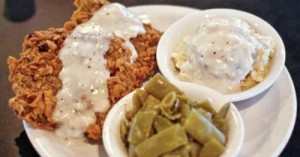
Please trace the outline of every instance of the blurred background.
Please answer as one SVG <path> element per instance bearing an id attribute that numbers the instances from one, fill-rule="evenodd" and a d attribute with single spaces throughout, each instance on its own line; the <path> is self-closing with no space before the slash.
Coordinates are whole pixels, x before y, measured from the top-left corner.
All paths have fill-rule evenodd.
<path id="1" fill-rule="evenodd" d="M 8 100 L 13 94 L 11 89 L 11 85 L 8 81 L 8 70 L 6 60 L 9 55 L 13 56 L 17 56 L 21 51 L 23 39 L 25 35 L 36 30 L 44 30 L 53 27 L 62 27 L 64 22 L 68 20 L 74 9 L 71 0 L 1 0 L 0 3 L 0 88 L 0 141 L 1 147 L 0 152 L 0 156 L 7 157 L 21 156 L 26 157 L 34 157 L 38 155 L 31 145 L 23 128 L 22 124 L 8 107 Z M 286 47 L 287 56 L 286 61 L 286 65 L 293 79 L 296 90 L 300 90 L 300 36 L 300 1 L 294 0 L 274 0 L 270 1 L 254 0 L 166 0 L 115 0 L 128 6 L 147 4 L 170 4 L 183 6 L 187 6 L 200 9 L 217 8 L 234 8 L 252 13 L 262 18 L 271 24 L 279 33 L 283 39 Z M 292 136 L 288 144 L 280 156 L 285 157 L 294 157 L 299 156 L 300 144 L 300 127 L 297 122 Z M 296 97 L 299 98 L 299 93 Z"/>

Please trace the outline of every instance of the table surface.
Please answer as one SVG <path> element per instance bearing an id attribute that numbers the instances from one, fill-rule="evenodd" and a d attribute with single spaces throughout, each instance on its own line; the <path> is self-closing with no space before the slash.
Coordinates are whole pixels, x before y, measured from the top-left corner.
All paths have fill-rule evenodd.
<path id="1" fill-rule="evenodd" d="M 13 96 L 11 85 L 8 81 L 8 71 L 6 59 L 9 55 L 16 56 L 21 52 L 21 45 L 25 35 L 36 30 L 44 30 L 50 27 L 62 27 L 63 23 L 69 18 L 74 8 L 71 0 L 39 0 L 35 1 L 35 14 L 28 20 L 21 22 L 13 22 L 9 21 L 4 17 L 5 1 L 3 0 L 0 3 L 0 66 L 0 110 L 0 141 L 1 147 L 0 152 L 0 156 L 11 157 L 17 156 L 30 157 L 38 156 L 30 143 L 22 125 L 21 121 L 16 118 L 12 111 L 8 106 L 8 99 Z M 254 14 L 264 19 L 272 25 L 279 33 L 283 39 L 286 47 L 287 56 L 286 61 L 286 65 L 291 75 L 295 85 L 296 91 L 300 91 L 300 64 L 298 64 L 300 60 L 300 1 L 294 0 L 274 0 L 270 1 L 254 0 L 229 0 L 225 1 L 221 0 L 139 0 L 117 0 L 119 2 L 129 6 L 145 4 L 170 4 L 184 6 L 188 6 L 201 9 L 216 8 L 232 8 L 246 11 Z M 280 156 L 285 156 L 289 157 L 298 156 L 300 147 L 300 131 L 299 116 L 298 114 L 295 128 L 288 144 Z M 296 97 L 299 98 L 298 92 Z"/>

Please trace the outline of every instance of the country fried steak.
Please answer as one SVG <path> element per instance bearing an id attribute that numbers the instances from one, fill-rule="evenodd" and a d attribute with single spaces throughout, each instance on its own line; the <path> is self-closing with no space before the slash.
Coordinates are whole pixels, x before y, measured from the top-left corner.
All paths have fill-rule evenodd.
<path id="1" fill-rule="evenodd" d="M 7 60 L 10 72 L 9 79 L 12 83 L 12 88 L 15 94 L 15 96 L 9 100 L 9 105 L 15 112 L 18 117 L 38 128 L 48 130 L 55 130 L 57 125 L 52 117 L 57 101 L 56 94 L 61 89 L 62 85 L 59 74 L 63 66 L 58 55 L 59 51 L 63 46 L 64 41 L 76 26 L 90 19 L 95 11 L 105 4 L 110 2 L 104 0 L 75 0 L 74 4 L 78 8 L 74 12 L 70 20 L 65 23 L 63 28 L 53 28 L 43 31 L 39 31 L 26 35 L 23 44 L 23 48 L 19 58 L 9 57 Z M 132 64 L 130 61 L 131 52 L 122 39 L 115 36 L 112 40 L 109 49 L 105 56 L 107 63 L 107 68 L 110 72 L 110 77 L 107 81 L 109 100 L 111 107 L 124 96 L 132 91 L 136 88 L 140 87 L 145 80 L 154 73 L 157 67 L 155 55 L 157 46 L 161 33 L 148 24 L 144 24 L 147 33 L 139 35 L 135 38 L 130 39 L 137 51 L 138 57 Z M 96 139 L 100 139 L 102 128 L 106 113 L 96 113 L 97 117 L 96 124 L 89 126 L 86 130 L 86 134 L 89 138 Z"/>

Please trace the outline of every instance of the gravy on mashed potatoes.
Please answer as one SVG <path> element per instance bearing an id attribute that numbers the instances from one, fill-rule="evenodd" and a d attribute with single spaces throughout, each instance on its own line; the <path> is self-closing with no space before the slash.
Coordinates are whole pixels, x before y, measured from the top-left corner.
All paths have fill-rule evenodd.
<path id="1" fill-rule="evenodd" d="M 210 17 L 200 23 L 195 33 L 185 37 L 181 43 L 179 43 L 172 54 L 172 59 L 174 62 L 175 69 L 178 71 L 177 76 L 180 80 L 192 82 L 204 85 L 217 90 L 220 92 L 225 94 L 238 92 L 249 88 L 262 81 L 269 68 L 270 58 L 274 52 L 274 42 L 272 38 L 260 35 L 252 29 L 248 23 L 240 19 L 227 17 Z"/>

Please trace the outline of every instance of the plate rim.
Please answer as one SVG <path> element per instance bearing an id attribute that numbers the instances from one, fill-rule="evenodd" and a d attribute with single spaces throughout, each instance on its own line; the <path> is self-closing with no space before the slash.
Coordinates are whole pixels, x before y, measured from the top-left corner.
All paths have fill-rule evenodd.
<path id="1" fill-rule="evenodd" d="M 273 155 L 274 157 L 278 156 L 282 153 L 284 149 L 287 145 L 291 137 L 296 123 L 297 113 L 297 98 L 295 86 L 291 76 L 286 66 L 284 66 L 281 73 L 279 77 L 283 75 L 286 75 L 287 78 L 289 83 L 291 84 L 292 98 L 292 108 L 293 110 L 291 118 L 291 122 L 289 128 L 286 133 L 285 136 L 283 136 L 281 144 L 278 145 L 276 151 L 274 151 Z"/>

